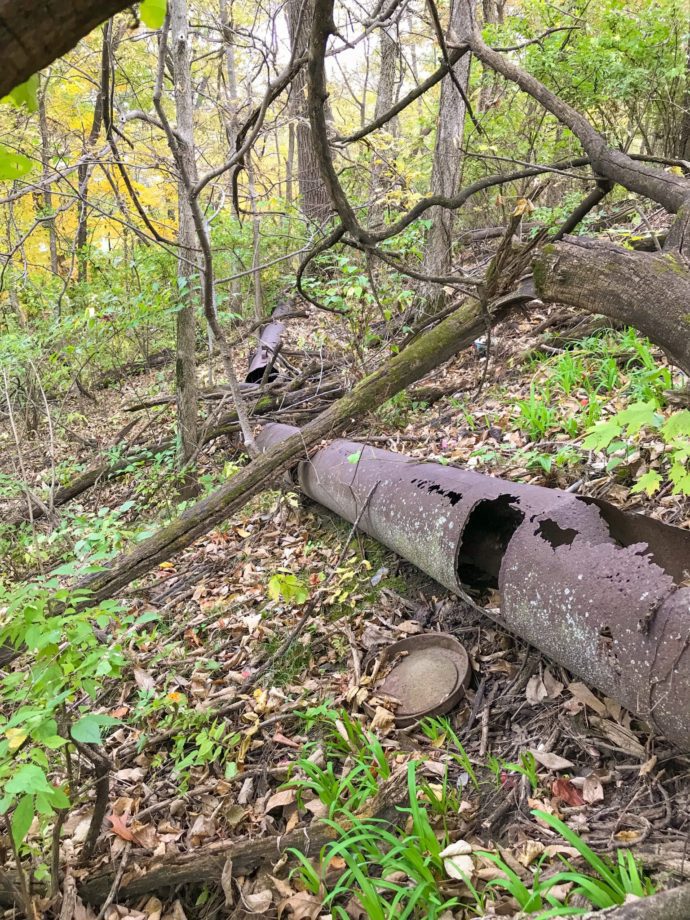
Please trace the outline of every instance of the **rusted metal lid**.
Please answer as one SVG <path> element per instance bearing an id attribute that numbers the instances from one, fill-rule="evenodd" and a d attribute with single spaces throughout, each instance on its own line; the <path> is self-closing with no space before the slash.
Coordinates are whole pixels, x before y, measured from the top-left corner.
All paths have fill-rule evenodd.
<path id="1" fill-rule="evenodd" d="M 444 714 L 452 710 L 464 694 L 471 675 L 470 663 L 466 650 L 454 636 L 444 633 L 426 633 L 408 637 L 384 648 L 379 655 L 380 667 L 393 665 L 376 689 L 377 694 L 393 698 L 399 702 L 394 713 L 396 724 L 400 726 L 409 725 L 423 717 Z"/>

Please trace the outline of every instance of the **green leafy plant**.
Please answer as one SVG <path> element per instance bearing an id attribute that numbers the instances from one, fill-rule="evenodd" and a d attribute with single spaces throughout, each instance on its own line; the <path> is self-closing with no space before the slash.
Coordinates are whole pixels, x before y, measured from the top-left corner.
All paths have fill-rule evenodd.
<path id="1" fill-rule="evenodd" d="M 539 392 L 533 383 L 530 389 L 529 399 L 517 400 L 519 412 L 518 420 L 526 431 L 531 440 L 540 440 L 549 430 L 557 425 L 557 412 L 550 404 L 551 395 L 547 386 Z"/>
<path id="2" fill-rule="evenodd" d="M 307 599 L 309 595 L 309 591 L 306 585 L 295 575 L 282 573 L 277 573 L 270 577 L 268 584 L 268 594 L 271 599 L 275 601 L 282 600 L 290 604 L 303 604 Z"/>
<path id="3" fill-rule="evenodd" d="M 420 803 L 416 774 L 419 764 L 413 761 L 407 767 L 408 806 L 399 810 L 408 817 L 408 830 L 391 826 L 390 822 L 374 819 L 362 820 L 347 811 L 337 820 L 327 818 L 326 823 L 335 830 L 338 839 L 322 847 L 318 869 L 300 852 L 292 851 L 300 864 L 295 873 L 309 891 L 323 898 L 323 907 L 331 910 L 332 916 L 345 919 L 349 916 L 339 902 L 354 895 L 370 918 L 387 920 L 417 916 L 435 920 L 446 910 L 452 909 L 460 903 L 457 897 L 449 898 L 443 894 L 442 886 L 445 876 L 441 854 L 443 847 L 430 822 L 427 811 Z M 328 888 L 326 881 L 329 866 L 336 857 L 345 862 L 345 869 L 332 887 Z"/>
<path id="4" fill-rule="evenodd" d="M 488 883 L 488 887 L 506 889 L 519 905 L 521 911 L 527 914 L 539 913 L 539 918 L 562 916 L 575 916 L 586 913 L 585 909 L 563 905 L 550 891 L 554 884 L 552 879 L 543 879 L 541 875 L 542 859 L 538 863 L 529 888 L 501 856 L 492 852 L 479 852 L 483 858 L 495 864 L 506 877 L 492 880 Z"/>
<path id="5" fill-rule="evenodd" d="M 3 698 L 13 709 L 12 716 L 0 722 L 0 786 L 3 790 L 0 813 L 12 813 L 10 822 L 15 845 L 21 845 L 35 816 L 44 825 L 60 810 L 70 805 L 63 780 L 52 778 L 65 774 L 66 760 L 73 742 L 89 745 L 101 744 L 104 731 L 119 721 L 93 708 L 103 678 L 120 675 L 125 663 L 120 642 L 104 642 L 96 635 L 96 628 L 104 629 L 119 621 L 126 627 L 128 618 L 121 618 L 121 606 L 116 601 L 106 601 L 96 606 L 88 606 L 88 591 L 70 592 L 60 586 L 56 577 L 44 582 L 10 588 L 0 585 L 0 606 L 4 610 L 0 629 L 0 643 L 16 647 L 25 646 L 31 657 L 31 665 L 24 669 L 7 671 L 0 682 Z"/>
<path id="6" fill-rule="evenodd" d="M 644 437 L 660 438 L 665 446 L 664 460 L 666 461 L 664 471 L 673 488 L 673 494 L 690 495 L 690 411 L 686 409 L 673 412 L 666 418 L 661 414 L 659 402 L 653 398 L 645 402 L 636 402 L 590 429 L 584 443 L 585 448 L 605 451 L 610 454 L 627 451 L 633 443 L 641 443 Z M 659 490 L 665 478 L 659 470 L 649 469 L 639 477 L 632 491 L 645 493 L 650 496 Z"/>

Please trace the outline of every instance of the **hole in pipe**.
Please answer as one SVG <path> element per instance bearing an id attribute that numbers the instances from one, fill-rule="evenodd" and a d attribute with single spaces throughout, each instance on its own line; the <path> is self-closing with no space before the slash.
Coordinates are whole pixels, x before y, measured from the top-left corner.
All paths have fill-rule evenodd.
<path id="1" fill-rule="evenodd" d="M 512 505 L 518 500 L 512 495 L 502 495 L 495 499 L 485 499 L 476 504 L 469 515 L 462 533 L 456 560 L 456 571 L 459 581 L 466 586 L 480 588 L 497 588 L 499 573 L 507 547 L 516 530 L 524 518 L 524 514 Z"/>

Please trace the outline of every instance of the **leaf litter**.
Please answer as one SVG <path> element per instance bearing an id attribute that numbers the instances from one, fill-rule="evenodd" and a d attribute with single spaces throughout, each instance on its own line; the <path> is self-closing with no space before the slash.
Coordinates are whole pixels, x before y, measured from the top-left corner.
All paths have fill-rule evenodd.
<path id="1" fill-rule="evenodd" d="M 128 593 L 131 610 L 156 617 L 128 637 L 129 677 L 100 696 L 100 711 L 122 721 L 102 746 L 111 763 L 109 809 L 95 854 L 87 867 L 78 865 L 94 804 L 88 800 L 73 810 L 63 828 L 62 858 L 77 883 L 132 850 L 130 874 L 148 863 L 208 850 L 230 841 L 277 839 L 303 827 L 308 835 L 329 812 L 319 797 L 299 794 L 289 785 L 301 756 L 325 767 L 329 751 L 319 714 L 344 712 L 378 738 L 387 759 L 396 769 L 415 758 L 430 789 L 453 788 L 459 800 L 435 827 L 451 841 L 440 853 L 450 884 L 485 884 L 501 872 L 478 854 L 493 851 L 528 884 L 536 861 L 558 864 L 561 857 L 577 863 L 578 853 L 528 814 L 534 807 L 561 817 L 600 853 L 630 846 L 649 870 L 684 878 L 690 799 L 686 785 L 687 761 L 625 712 L 456 599 L 371 540 L 358 535 L 342 555 L 348 532 L 342 523 L 284 491 L 255 498 L 238 517 L 210 533 Z M 512 478 L 567 487 L 573 475 L 585 480 L 580 490 L 679 523 L 687 519 L 687 502 L 668 495 L 653 503 L 611 475 L 580 463 L 561 469 L 534 468 L 524 450 L 534 444 L 517 425 L 511 405 L 528 395 L 522 372 L 510 368 L 532 344 L 531 329 L 541 317 L 515 318 L 493 343 L 491 386 L 475 402 L 470 396 L 477 378 L 477 357 L 462 354 L 425 383 L 443 383 L 452 395 L 394 421 L 380 413 L 354 434 L 421 458 L 437 458 Z M 372 651 L 405 636 L 430 628 L 453 632 L 466 646 L 474 667 L 470 690 L 448 721 L 481 780 L 479 792 L 443 731 L 431 738 L 418 726 L 397 730 L 391 705 L 379 699 L 362 663 Z M 179 920 L 224 908 L 281 917 L 323 916 L 323 893 L 301 890 L 290 874 L 291 863 L 277 853 L 255 871 L 237 875 L 228 859 L 215 888 L 201 880 L 184 886 L 176 899 L 160 900 L 157 893 L 109 906 L 104 919 Z M 318 596 L 307 626 L 285 653 L 274 658 L 285 636 L 299 623 L 305 604 Z M 505 765 L 519 764 L 527 752 L 535 759 L 535 785 Z M 495 888 L 494 912 L 511 914 L 510 894 Z M 352 743 L 347 726 L 337 717 L 333 724 L 344 746 Z M 128 486 L 119 483 L 102 489 L 98 502 Z M 201 463 L 214 468 L 217 447 L 203 453 Z M 73 916 L 95 917 L 91 907 L 81 905 Z M 361 908 L 351 899 L 344 909 L 354 918 Z M 253 674 L 266 663 L 271 665 L 253 687 Z M 336 779 L 348 772 L 347 760 L 336 765 Z M 375 702 L 369 717 L 363 706 Z"/>

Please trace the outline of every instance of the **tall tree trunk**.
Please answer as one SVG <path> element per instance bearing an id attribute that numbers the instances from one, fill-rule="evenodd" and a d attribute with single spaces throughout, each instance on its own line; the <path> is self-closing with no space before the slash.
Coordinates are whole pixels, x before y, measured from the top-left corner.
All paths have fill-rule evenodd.
<path id="1" fill-rule="evenodd" d="M 332 211 L 332 206 L 328 192 L 322 180 L 308 118 L 306 97 L 307 69 L 302 68 L 292 82 L 290 92 L 290 104 L 292 116 L 296 123 L 297 158 L 298 164 L 298 183 L 300 194 L 302 211 L 308 219 L 318 222 L 324 221 Z M 295 56 L 300 57 L 305 53 L 308 46 L 314 9 L 313 0 L 287 0 L 286 7 L 288 27 L 292 51 Z"/>
<path id="2" fill-rule="evenodd" d="M 90 131 L 85 144 L 84 155 L 91 153 L 100 134 L 103 122 L 104 105 L 108 104 L 109 94 L 110 58 L 112 31 L 112 19 L 103 26 L 100 84 L 94 107 L 93 117 Z M 79 215 L 76 236 L 76 248 L 78 278 L 79 282 L 87 280 L 88 271 L 86 247 L 88 240 L 88 185 L 93 166 L 92 162 L 86 161 L 78 166 Z"/>
<path id="3" fill-rule="evenodd" d="M 453 196 L 458 192 L 462 163 L 462 148 L 466 107 L 460 92 L 448 74 L 442 81 L 431 180 L 431 195 Z M 451 272 L 453 231 L 455 212 L 435 206 L 429 213 L 432 223 L 428 234 L 424 270 L 428 275 L 447 275 Z M 470 27 L 470 5 L 460 0 L 452 0 L 448 33 L 462 36 Z M 424 313 L 435 313 L 441 311 L 445 304 L 445 296 L 442 286 L 430 285 L 424 289 Z M 465 93 L 468 87 L 470 62 L 469 55 L 464 55 L 453 68 L 455 78 Z"/>
<path id="4" fill-rule="evenodd" d="M 176 389 L 179 448 L 178 460 L 181 465 L 186 463 L 195 452 L 198 441 L 198 398 L 196 372 L 196 329 L 193 291 L 194 281 L 198 274 L 195 227 L 186 188 L 180 177 L 178 184 L 178 240 L 179 244 L 178 277 L 184 279 L 179 295 L 184 304 L 176 315 Z M 176 108 L 177 140 L 180 155 L 191 178 L 196 181 L 196 166 L 194 153 L 193 100 L 191 77 L 191 48 L 186 0 L 170 0 L 170 27 L 174 73 L 174 92 Z"/>
<path id="5" fill-rule="evenodd" d="M 394 103 L 399 59 L 399 48 L 397 43 L 383 28 L 380 33 L 380 69 L 374 116 L 376 120 L 390 109 Z M 369 222 L 369 228 L 373 230 L 381 227 L 383 223 L 384 208 L 382 199 L 385 191 L 385 165 L 374 150 L 370 191 Z M 390 133 L 394 135 L 397 119 L 393 119 L 386 127 Z"/>
<path id="6" fill-rule="evenodd" d="M 261 319 L 264 314 L 264 300 L 261 273 L 259 267 L 261 263 L 260 242 L 260 233 L 261 219 L 257 206 L 256 179 L 251 150 L 246 154 L 246 164 L 251 213 L 252 217 L 252 237 L 253 241 L 252 258 L 254 301 L 254 313 L 256 319 Z"/>
<path id="7" fill-rule="evenodd" d="M 52 274 L 58 276 L 58 261 L 56 228 L 55 219 L 52 215 L 53 209 L 53 199 L 51 185 L 49 184 L 50 168 L 49 133 L 47 120 L 46 107 L 47 77 L 42 77 L 38 95 L 38 104 L 39 126 L 41 141 L 41 151 L 42 179 L 44 183 L 43 200 L 43 207 L 46 214 L 51 216 L 46 220 L 46 227 L 49 237 L 50 266 Z"/>
<path id="8" fill-rule="evenodd" d="M 225 78 L 227 114 L 224 120 L 230 157 L 235 152 L 238 129 L 238 116 L 239 104 L 232 27 L 228 14 L 226 0 L 220 0 L 219 10 L 225 50 Z M 230 282 L 230 291 L 233 301 L 233 312 L 240 312 L 239 308 L 242 298 L 241 286 L 238 278 Z M 232 180 L 232 172 L 228 172 L 229 196 L 233 195 Z M 243 266 L 238 261 L 237 266 L 238 271 L 242 270 Z"/>
<path id="9" fill-rule="evenodd" d="M 674 152 L 674 156 L 686 160 L 690 159 L 690 36 L 687 41 L 686 50 L 686 64 L 684 78 L 684 86 L 679 134 L 677 142 L 677 147 Z"/>

